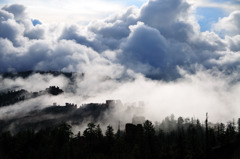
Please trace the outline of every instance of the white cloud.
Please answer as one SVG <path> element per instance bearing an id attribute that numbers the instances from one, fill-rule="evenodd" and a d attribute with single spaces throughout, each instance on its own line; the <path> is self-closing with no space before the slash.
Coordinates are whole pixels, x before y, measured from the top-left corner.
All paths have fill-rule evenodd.
<path id="1" fill-rule="evenodd" d="M 140 9 L 133 7 L 128 8 L 125 12 L 120 13 L 100 21 L 93 22 L 83 28 L 78 25 L 40 25 L 34 26 L 30 23 L 30 19 L 23 6 L 19 5 L 15 5 L 4 7 L 8 12 L 3 10 L 1 23 L 2 27 L 1 38 L 8 38 L 0 40 L 3 46 L 7 43 L 8 48 L 2 47 L 1 63 L 1 71 L 10 70 L 22 71 L 27 69 L 58 70 L 84 72 L 91 66 L 106 67 L 115 65 L 120 65 L 151 76 L 170 79 L 180 77 L 176 68 L 179 66 L 192 69 L 191 65 L 198 63 L 208 68 L 216 67 L 225 68 L 224 63 L 213 62 L 229 54 L 223 52 L 231 49 L 238 52 L 237 42 L 237 38 L 231 41 L 232 37 L 225 39 L 221 39 L 215 32 L 205 32 L 201 33 L 195 26 L 196 22 L 191 18 L 190 5 L 183 1 L 166 1 L 149 1 Z M 15 6 L 23 16 L 16 19 L 10 12 Z M 108 58 L 104 53 L 109 50 L 115 53 L 115 59 Z M 228 29 L 235 32 L 237 31 L 232 28 L 237 28 L 237 20 L 233 20 L 236 24 L 230 23 L 234 26 Z M 238 12 L 234 12 L 226 19 L 233 19 Z M 165 9 L 173 7 L 176 9 Z M 3 26 L 8 24 L 8 28 Z M 222 23 L 223 19 L 218 22 Z"/>
<path id="2" fill-rule="evenodd" d="M 203 121 L 205 117 L 205 113 L 208 112 L 210 117 L 210 122 L 225 122 L 234 118 L 238 118 L 239 107 L 238 105 L 240 100 L 238 96 L 240 92 L 240 84 L 234 80 L 239 77 L 239 75 L 231 76 L 227 76 L 218 71 L 199 69 L 199 66 L 195 66 L 200 70 L 195 74 L 190 74 L 182 69 L 183 77 L 175 81 L 159 81 L 147 79 L 141 75 L 134 74 L 134 80 L 126 80 L 118 81 L 88 74 L 83 78 L 78 76 L 74 77 L 76 82 L 71 87 L 76 94 L 66 92 L 62 95 L 54 97 L 48 96 L 43 96 L 36 99 L 30 100 L 0 109 L 0 114 L 1 118 L 9 117 L 17 115 L 23 116 L 32 110 L 43 108 L 55 102 L 62 105 L 66 102 L 71 102 L 80 105 L 86 103 L 92 103 L 96 102 L 100 103 L 104 103 L 106 99 L 120 99 L 124 103 L 132 103 L 140 101 L 145 101 L 145 108 L 143 112 L 137 112 L 153 121 L 160 121 L 172 113 L 177 116 L 190 117 L 196 117 Z M 64 77 L 60 76 L 54 77 L 50 75 L 44 75 L 36 74 L 24 79 L 20 78 L 14 79 L 1 79 L 1 83 L 4 87 L 9 88 L 12 86 L 17 86 L 29 90 L 40 90 L 51 85 L 57 85 L 64 89 L 64 91 L 68 89 L 68 80 Z M 114 119 L 125 121 L 129 121 L 135 113 L 130 111 L 126 112 L 126 107 L 116 107 Z M 112 117 L 108 119 L 110 124 Z"/>
<path id="3" fill-rule="evenodd" d="M 213 25 L 213 30 L 223 35 L 227 35 L 234 36 L 240 34 L 240 10 L 236 11 L 235 11 L 231 13 L 228 17 L 221 18 L 217 23 Z"/>
<path id="4" fill-rule="evenodd" d="M 59 23 L 64 22 L 73 23 L 77 22 L 85 25 L 91 21 L 96 19 L 103 18 L 111 14 L 111 13 L 118 12 L 125 9 L 126 7 L 125 3 L 120 1 L 98 0 L 93 0 L 89 1 L 81 0 L 76 1 L 74 0 L 53 0 L 49 1 L 43 0 L 37 0 L 33 1 L 25 0 L 12 0 L 7 3 L 10 4 L 15 3 L 22 4 L 28 6 L 28 10 L 31 18 L 38 19 L 45 23 Z"/>
<path id="5" fill-rule="evenodd" d="M 240 3 L 235 0 L 222 1 L 214 0 L 185 0 L 189 3 L 194 6 L 194 8 L 198 7 L 202 7 L 217 8 L 224 9 L 222 10 L 229 13 L 235 10 L 238 10 L 240 6 Z"/>
<path id="6" fill-rule="evenodd" d="M 50 86 L 57 85 L 62 88 L 65 88 L 68 83 L 68 79 L 67 78 L 63 76 L 59 76 L 55 77 L 54 76 L 50 74 L 44 75 L 44 76 L 38 73 L 36 73 L 27 78 L 18 78 L 14 79 L 6 78 L 0 78 L 0 82 L 1 90 L 18 88 L 21 89 L 30 90 L 34 92 L 35 91 L 39 91 L 49 87 Z"/>
<path id="7" fill-rule="evenodd" d="M 235 51 L 239 51 L 240 49 L 240 35 L 237 35 L 233 37 L 226 36 L 226 39 L 228 43 L 230 50 Z"/>
<path id="8" fill-rule="evenodd" d="M 207 110 L 216 119 L 226 119 L 239 110 L 237 106 L 239 102 L 237 95 L 239 91 L 239 72 L 240 68 L 239 57 L 240 48 L 238 47 L 239 41 L 238 12 L 234 12 L 228 17 L 220 19 L 215 30 L 200 33 L 191 11 L 191 6 L 183 0 L 151 0 L 141 8 L 131 7 L 120 13 L 101 20 L 92 22 L 84 27 L 77 24 L 57 25 L 47 24 L 32 26 L 29 14 L 25 12 L 24 7 L 20 5 L 9 6 L 5 9 L 0 10 L 0 72 L 33 70 L 49 70 L 81 72 L 86 73 L 84 80 L 77 79 L 74 89 L 80 99 L 67 94 L 63 99 L 70 99 L 77 102 L 102 102 L 108 99 L 122 99 L 127 102 L 131 101 L 142 100 L 149 102 L 149 112 L 157 116 L 162 113 L 163 117 L 171 113 L 178 112 L 179 115 L 190 116 L 200 113 L 204 115 Z M 37 84 L 32 81 L 20 79 L 5 82 L 3 78 L 1 84 L 6 87 L 14 83 L 18 84 L 24 88 L 28 83 Z M 16 17 L 11 9 L 18 6 L 23 16 Z M 216 32 L 225 30 L 227 36 L 223 39 Z M 164 79 L 167 81 L 155 81 L 144 77 L 146 76 L 159 79 Z M 67 87 L 67 82 L 63 81 L 63 87 Z M 225 24 L 230 25 L 226 31 Z M 89 97 L 84 101 L 85 96 Z"/>

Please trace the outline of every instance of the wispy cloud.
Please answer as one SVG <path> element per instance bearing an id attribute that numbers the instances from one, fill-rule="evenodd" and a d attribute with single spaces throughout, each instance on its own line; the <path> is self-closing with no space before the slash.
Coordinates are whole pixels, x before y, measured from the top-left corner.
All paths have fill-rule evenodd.
<path id="1" fill-rule="evenodd" d="M 216 8 L 220 8 L 224 10 L 225 11 L 230 12 L 234 10 L 238 10 L 240 7 L 240 1 L 236 0 L 220 0 L 222 1 L 214 0 L 186 0 L 191 4 L 192 4 L 196 7 L 203 7 Z"/>
<path id="2" fill-rule="evenodd" d="M 119 12 L 122 11 L 128 7 L 128 5 L 135 4 L 139 6 L 145 2 L 142 0 L 124 1 L 116 0 L 118 1 L 100 0 L 90 0 L 92 1 L 78 0 L 79 1 L 71 0 L 68 1 L 64 0 L 50 0 L 52 1 L 40 0 L 33 1 L 27 0 L 11 0 L 9 1 L 0 3 L 0 6 L 4 6 L 6 4 L 11 4 L 15 3 L 22 4 L 28 6 L 28 10 L 31 17 L 34 18 L 38 19 L 46 23 L 61 22 L 75 23 L 77 22 L 82 24 L 86 24 L 93 20 L 106 17 L 115 12 Z"/>

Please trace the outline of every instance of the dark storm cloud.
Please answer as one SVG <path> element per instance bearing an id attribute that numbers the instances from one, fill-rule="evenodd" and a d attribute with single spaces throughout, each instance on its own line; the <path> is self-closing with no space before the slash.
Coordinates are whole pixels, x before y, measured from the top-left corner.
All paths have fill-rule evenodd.
<path id="1" fill-rule="evenodd" d="M 31 110 L 33 105 L 39 105 L 44 107 L 55 102 L 62 104 L 67 101 L 81 104 L 93 102 L 103 102 L 107 99 L 121 99 L 126 102 L 147 101 L 147 108 L 144 115 L 152 120 L 159 119 L 171 113 L 178 115 L 188 116 L 197 115 L 204 120 L 205 112 L 209 112 L 213 118 L 225 121 L 233 117 L 237 117 L 239 111 L 240 73 L 240 40 L 238 20 L 239 13 L 237 11 L 222 19 L 214 25 L 212 31 L 201 32 L 197 23 L 190 11 L 190 6 L 183 0 L 151 0 L 140 8 L 131 7 L 126 11 L 99 21 L 91 22 L 88 26 L 70 25 L 66 26 L 41 24 L 34 26 L 24 6 L 18 5 L 7 6 L 0 10 L 0 72 L 34 70 L 48 70 L 84 72 L 84 79 L 76 76 L 73 84 L 69 87 L 69 80 L 43 75 L 35 74 L 28 78 L 5 79 L 0 76 L 0 86 L 6 89 L 17 85 L 21 88 L 39 90 L 43 87 L 56 84 L 64 88 L 71 87 L 74 93 L 68 92 L 59 97 L 51 97 L 45 96 L 33 101 L 14 104 L 10 109 L 12 113 Z M 116 109 L 115 115 L 121 117 L 127 115 Z M 0 113 L 2 116 L 9 112 L 8 108 L 3 108 Z M 152 80 L 144 76 L 167 80 Z M 223 26 L 228 26 L 226 31 Z M 226 37 L 222 36 L 223 30 Z"/>
<path id="2" fill-rule="evenodd" d="M 4 10 L 0 10 L 1 21 L 7 21 L 9 19 L 13 19 L 13 14 L 10 13 Z"/>
<path id="3" fill-rule="evenodd" d="M 25 18 L 26 14 L 26 7 L 22 5 L 18 4 L 14 4 L 12 5 L 6 6 L 2 8 L 4 10 L 8 12 L 13 14 L 15 19 L 18 20 L 23 20 L 21 19 Z"/>
<path id="4" fill-rule="evenodd" d="M 154 67 L 157 67 L 161 65 L 165 65 L 164 62 L 166 60 L 167 42 L 165 38 L 161 35 L 159 31 L 153 28 L 144 25 L 138 24 L 138 25 L 133 27 L 136 27 L 132 29 L 132 32 L 127 39 L 123 45 L 123 52 L 128 52 L 126 53 L 127 55 L 125 56 L 129 56 L 129 59 L 131 59 L 135 61 L 141 61 L 141 62 L 150 64 Z"/>
<path id="5" fill-rule="evenodd" d="M 94 37 L 88 37 L 85 35 L 81 35 L 80 30 L 76 25 L 72 25 L 70 26 L 65 28 L 62 33 L 59 39 L 60 40 L 71 40 L 81 45 L 83 45 L 93 49 L 94 50 L 100 53 L 106 50 L 113 50 L 119 47 L 120 40 L 110 37 L 104 37 L 101 35 L 94 35 Z"/>
<path id="6" fill-rule="evenodd" d="M 236 52 L 240 50 L 240 35 L 237 35 L 233 37 L 227 37 L 228 42 L 229 46 L 229 47 L 231 50 Z"/>
<path id="7" fill-rule="evenodd" d="M 31 22 L 31 21 L 26 12 L 26 7 L 21 5 L 16 4 L 12 5 L 3 7 L 0 11 L 0 38 L 7 39 L 11 41 L 15 48 L 16 47 L 24 47 L 25 43 L 28 39 L 42 39 L 44 36 L 44 30 L 42 27 L 38 26 L 34 27 Z"/>
<path id="8" fill-rule="evenodd" d="M 132 32 L 127 39 L 122 45 L 123 54 L 122 55 L 122 61 L 131 67 L 129 68 L 142 69 L 143 66 L 141 68 L 140 65 L 144 65 L 145 65 L 149 67 L 153 67 L 158 68 L 165 66 L 164 61 L 166 61 L 167 63 L 166 56 L 167 42 L 165 38 L 162 36 L 158 30 L 148 27 L 142 24 L 139 24 L 132 29 Z M 143 73 L 147 73 L 146 72 L 139 70 L 137 70 Z M 139 66 L 135 68 L 136 64 L 137 65 Z M 144 70 L 147 71 L 149 70 Z"/>
<path id="9" fill-rule="evenodd" d="M 98 53 L 87 47 L 82 45 L 77 44 L 72 41 L 61 40 L 57 44 L 53 44 L 49 41 L 41 41 L 39 40 L 34 42 L 29 46 L 27 50 L 23 50 L 20 54 L 17 49 L 12 46 L 10 41 L 1 39 L 0 43 L 4 45 L 4 46 L 0 51 L 5 53 L 1 55 L 0 63 L 1 61 L 1 67 L 0 71 L 3 72 L 7 70 L 19 71 L 32 70 L 41 70 L 70 71 L 77 72 L 75 71 L 84 72 L 91 71 L 87 69 L 91 67 L 96 67 L 96 70 L 100 66 L 109 66 L 110 68 L 110 63 L 99 55 Z"/>
<path id="10" fill-rule="evenodd" d="M 66 29 L 62 32 L 62 36 L 56 40 L 51 36 L 55 35 L 55 31 L 47 28 L 41 25 L 33 26 L 30 19 L 27 15 L 25 11 L 25 7 L 21 5 L 13 5 L 4 7 L 1 11 L 0 26 L 0 45 L 2 46 L 0 49 L 0 64 L 1 62 L 0 72 L 13 71 L 38 70 L 76 71 L 85 72 L 89 66 L 110 66 L 109 62 L 102 57 L 96 52 L 91 49 L 95 46 L 97 47 L 97 42 L 95 43 L 81 36 L 76 33 L 76 28 L 72 27 Z M 46 32 L 53 34 L 44 36 Z M 18 16 L 16 21 L 15 13 Z"/>
<path id="11" fill-rule="evenodd" d="M 40 27 L 42 26 L 36 26 L 30 30 L 25 32 L 24 35 L 26 37 L 30 39 L 43 39 L 45 34 L 45 30 L 42 28 Z"/>
<path id="12" fill-rule="evenodd" d="M 120 65 L 126 69 L 130 69 L 134 72 L 161 78 L 174 79 L 180 75 L 177 68 L 180 67 L 194 72 L 195 65 L 200 65 L 208 69 L 217 68 L 222 69 L 226 69 L 231 66 L 239 65 L 231 59 L 239 56 L 239 41 L 238 30 L 239 12 L 236 11 L 225 18 L 221 19 L 213 28 L 217 33 L 224 29 L 219 26 L 229 25 L 227 38 L 223 38 L 214 32 L 200 32 L 199 27 L 191 12 L 191 7 L 185 0 L 150 0 L 140 8 L 131 7 L 124 12 L 114 15 L 102 20 L 92 22 L 84 28 L 77 25 L 64 26 L 63 28 L 56 26 L 47 26 L 43 24 L 34 26 L 26 11 L 26 7 L 19 5 L 12 5 L 3 7 L 0 11 L 0 42 L 1 72 L 12 70 L 21 71 L 33 69 L 74 71 L 79 72 L 86 71 L 88 67 L 105 68 L 109 66 L 112 71 L 112 65 Z"/>
<path id="13" fill-rule="evenodd" d="M 20 40 L 23 28 L 22 26 L 17 23 L 14 19 L 14 15 L 13 14 L 3 10 L 1 10 L 0 13 L 1 18 L 0 19 L 0 37 L 2 38 L 6 38 L 12 41 L 14 45 L 15 45 L 19 44 L 19 40 Z"/>
<path id="14" fill-rule="evenodd" d="M 106 49 L 106 47 L 101 45 L 96 39 L 91 40 L 89 39 L 85 36 L 80 34 L 79 32 L 80 32 L 79 28 L 75 25 L 70 25 L 72 26 L 67 27 L 66 26 L 62 33 L 62 34 L 59 39 L 60 40 L 64 39 L 68 40 L 72 40 L 79 44 L 84 45 L 88 47 L 90 47 L 97 51 L 101 51 L 105 49 Z"/>
<path id="15" fill-rule="evenodd" d="M 161 34 L 167 38 L 170 38 L 175 39 L 179 41 L 186 41 L 193 33 L 193 27 L 192 25 L 187 23 L 186 21 L 188 17 L 188 12 L 190 5 L 183 0 L 159 0 L 155 1 L 151 0 L 144 6 L 143 7 L 140 12 L 139 20 L 144 22 L 145 24 L 157 29 L 161 32 Z"/>
<path id="16" fill-rule="evenodd" d="M 40 42 L 35 43 L 26 50 L 22 48 L 16 48 L 12 45 L 10 41 L 6 39 L 1 39 L 0 42 L 3 46 L 4 45 L 6 46 L 1 49 L 0 50 L 2 54 L 0 61 L 1 61 L 1 67 L 0 71 L 3 72 L 10 69 L 10 70 L 17 71 L 23 71 L 31 69 L 34 69 L 35 65 L 39 63 L 40 61 L 45 60 L 46 56 L 47 53 L 49 48 L 48 45 Z"/>
<path id="17" fill-rule="evenodd" d="M 212 60 L 216 60 L 225 55 L 225 53 L 219 53 L 219 51 L 224 51 L 228 50 L 226 41 L 213 32 L 207 32 L 201 33 L 197 24 L 192 17 L 189 4 L 182 0 L 177 1 L 173 0 L 168 1 L 164 0 L 160 0 L 156 1 L 150 1 L 138 10 L 135 8 L 129 8 L 126 12 L 119 15 L 108 18 L 103 21 L 95 22 L 89 25 L 88 29 L 95 33 L 97 37 L 103 37 L 102 39 L 97 39 L 102 43 L 104 43 L 104 37 L 108 39 L 119 39 L 119 45 L 114 49 L 120 49 L 121 54 L 118 55 L 121 64 L 134 70 L 134 71 L 146 74 L 154 74 L 160 78 L 164 78 L 168 76 L 175 78 L 179 75 L 176 68 L 179 66 L 190 70 L 195 67 L 190 66 L 192 65 L 199 64 L 207 68 L 218 67 L 222 66 L 212 62 Z"/>
<path id="18" fill-rule="evenodd" d="M 168 40 L 156 29 L 140 23 L 135 26 L 132 26 L 132 31 L 126 41 L 122 44 L 121 48 L 123 52 L 120 56 L 126 65 L 136 71 L 139 72 L 150 75 L 159 74 L 162 78 L 169 79 L 174 78 L 178 76 L 176 66 L 180 65 L 181 66 L 189 65 L 197 61 L 195 56 L 192 52 L 191 48 L 188 44 L 170 40 Z"/>
<path id="19" fill-rule="evenodd" d="M 130 32 L 129 26 L 137 23 L 136 15 L 135 10 L 136 12 L 136 8 L 132 7 L 130 7 L 127 11 L 122 14 L 112 16 L 103 21 L 95 21 L 91 22 L 86 29 L 90 32 L 88 33 L 95 34 L 91 37 L 87 37 L 86 35 L 82 35 L 80 29 L 75 25 L 70 26 L 65 28 L 60 37 L 60 39 L 74 40 L 74 41 L 78 43 L 92 48 L 96 51 L 101 52 L 105 50 L 112 50 L 119 49 L 119 44 L 124 40 L 122 39 L 127 38 Z"/>
<path id="20" fill-rule="evenodd" d="M 98 35 L 98 36 L 102 36 L 104 38 L 109 38 L 120 39 L 124 38 L 128 36 L 130 32 L 129 26 L 132 25 L 136 24 L 137 21 L 136 8 L 132 7 L 129 7 L 127 11 L 119 15 L 116 15 L 108 18 L 103 22 L 105 23 L 97 22 L 93 22 L 89 25 L 88 29 L 92 32 Z"/>

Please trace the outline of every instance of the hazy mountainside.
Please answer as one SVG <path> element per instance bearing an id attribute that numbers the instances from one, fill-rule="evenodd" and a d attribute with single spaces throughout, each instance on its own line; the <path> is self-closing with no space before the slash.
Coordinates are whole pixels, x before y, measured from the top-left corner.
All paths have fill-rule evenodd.
<path id="1" fill-rule="evenodd" d="M 0 75 L 4 78 L 20 78 L 18 77 L 26 78 L 32 75 L 33 74 L 34 74 L 38 73 L 43 75 L 50 74 L 54 76 L 57 76 L 62 75 L 70 79 L 74 76 L 74 73 L 70 72 L 66 72 L 52 71 L 32 71 L 28 70 L 30 71 L 18 72 L 9 72 L 1 73 Z M 83 73 L 82 75 L 84 75 Z"/>
<path id="2" fill-rule="evenodd" d="M 62 91 L 59 87 L 54 86 L 50 86 L 50 87 L 45 89 L 45 90 L 37 92 L 29 92 L 23 89 L 19 90 L 13 90 L 5 92 L 0 93 L 0 107 L 5 106 L 11 105 L 22 101 L 27 100 L 38 97 L 39 96 L 50 94 L 51 95 L 58 95 L 62 93 L 63 93 L 63 89 Z"/>
<path id="3" fill-rule="evenodd" d="M 58 124 L 62 122 L 68 122 L 74 125 L 79 125 L 88 121 L 107 123 L 108 119 L 106 118 L 111 118 L 117 121 L 117 119 L 114 119 L 112 112 L 116 107 L 116 106 L 121 107 L 123 106 L 121 101 L 107 100 L 106 103 L 92 103 L 80 104 L 79 107 L 71 102 L 71 96 L 81 99 L 81 95 L 75 94 L 74 89 L 75 80 L 75 76 L 78 76 L 78 80 L 84 79 L 84 74 L 80 73 L 68 73 L 52 71 L 48 72 L 40 71 L 25 71 L 27 72 L 11 73 L 5 73 L 1 75 L 1 78 L 5 80 L 12 80 L 14 81 L 10 88 L 6 88 L 0 91 L 0 108 L 3 114 L 0 118 L 0 131 L 10 131 L 14 133 L 18 132 L 25 129 L 34 129 L 38 130 L 45 127 L 49 126 L 53 126 Z M 43 78 L 44 84 L 50 82 L 48 81 L 54 78 L 59 79 L 63 78 L 66 82 L 67 81 L 65 89 L 67 93 L 62 89 L 57 86 L 50 86 L 47 88 L 43 88 L 44 86 L 37 86 L 37 88 L 41 88 L 41 90 L 35 91 L 33 93 L 32 88 L 25 85 L 29 90 L 23 89 L 24 88 L 21 84 L 21 80 L 23 79 L 26 81 L 29 79 L 34 82 L 38 85 L 39 77 Z M 102 78 L 102 80 L 109 80 L 109 78 Z M 133 112 L 135 108 L 131 108 L 132 110 L 128 112 Z M 61 104 L 59 104 L 58 100 L 61 100 Z M 34 76 L 34 80 L 30 78 Z M 19 84 L 15 84 L 20 80 Z M 65 99 L 66 96 L 70 96 L 69 97 Z M 54 82 L 58 82 L 56 79 Z"/>
<path id="4" fill-rule="evenodd" d="M 2 114 L 0 117 L 0 157 L 7 158 L 55 158 L 86 158 L 135 158 L 146 159 L 153 158 L 180 159 L 184 158 L 195 159 L 217 158 L 220 159 L 228 157 L 234 159 L 239 157 L 240 139 L 240 119 L 236 122 L 231 120 L 226 124 L 221 122 L 215 123 L 208 122 L 208 115 L 204 123 L 195 118 L 184 118 L 180 116 L 176 119 L 174 115 L 168 116 L 161 121 L 155 121 L 154 125 L 150 120 L 145 120 L 144 113 L 145 106 L 144 102 L 134 103 L 123 103 L 119 100 L 107 100 L 103 103 L 91 103 L 91 97 L 85 96 L 89 90 L 85 88 L 80 91 L 76 90 L 80 83 L 84 83 L 84 74 L 53 72 L 34 72 L 33 71 L 18 73 L 7 73 L 2 75 L 2 78 L 9 80 L 14 79 L 15 83 L 9 86 L 17 86 L 6 88 L 0 92 L 0 110 Z M 28 84 L 21 86 L 21 79 L 29 80 L 30 79 L 36 83 L 35 87 L 28 87 Z M 60 84 L 65 81 L 63 88 L 58 86 L 51 86 L 51 83 Z M 83 104 L 82 102 L 75 104 L 72 99 L 79 101 L 89 101 Z M 101 78 L 102 81 L 113 81 L 108 78 Z M 106 127 L 106 131 L 101 129 L 100 125 Z M 39 78 L 43 79 L 44 83 L 39 82 Z M 75 76 L 78 76 L 80 80 L 76 80 Z M 37 92 L 35 88 L 41 88 Z M 96 88 L 93 84 L 91 88 Z"/>
<path id="5" fill-rule="evenodd" d="M 83 1 L 53 1 L 39 0 L 35 1 L 17 0 L 0 0 L 0 136 L 0 159 L 48 159 L 70 159 L 74 158 L 93 159 L 206 159 L 214 158 L 223 159 L 240 159 L 240 106 L 240 9 L 240 0 L 223 1 L 209 0 L 196 1 L 192 0 L 153 0 L 113 1 L 105 0 Z"/>
<path id="6" fill-rule="evenodd" d="M 61 123 L 62 122 L 67 122 L 74 126 L 78 126 L 79 125 L 84 124 L 85 120 L 90 120 L 94 122 L 100 122 L 98 121 L 104 122 L 104 118 L 113 108 L 106 104 L 94 104 L 96 103 L 86 104 L 86 105 L 79 108 L 77 108 L 75 104 L 68 103 L 67 102 L 65 106 L 47 106 L 46 108 L 42 109 L 38 109 L 34 111 L 32 111 L 27 114 L 23 116 L 14 116 L 16 117 L 10 119 L 0 120 L 0 132 L 7 131 L 11 131 L 12 133 L 16 133 L 21 131 L 24 130 L 30 129 L 37 130 L 48 127 L 55 126 Z"/>
<path id="7" fill-rule="evenodd" d="M 0 120 L 0 132 L 9 130 L 13 132 L 18 132 L 22 130 L 29 129 L 34 129 L 38 130 L 45 127 L 49 126 L 53 126 L 58 124 L 62 122 L 70 122 L 76 125 L 80 124 L 87 118 L 93 121 L 103 121 L 103 116 L 115 106 L 110 103 L 102 103 L 104 104 L 92 103 L 83 105 L 78 109 L 76 104 L 67 103 L 63 106 L 58 105 L 55 103 L 50 104 L 44 108 L 40 108 L 36 107 L 36 109 L 31 111 L 28 113 L 18 116 L 18 115 Z M 0 107 L 12 107 L 10 106 L 19 102 L 23 102 L 29 100 L 45 95 L 56 96 L 64 93 L 63 90 L 56 86 L 51 86 L 42 91 L 36 92 L 29 92 L 23 89 L 15 91 L 14 90 L 0 93 Z"/>
<path id="8" fill-rule="evenodd" d="M 100 78 L 100 85 L 95 84 L 91 79 L 97 78 L 95 76 L 87 77 L 85 80 L 85 74 L 81 73 L 68 73 L 52 71 L 47 72 L 41 71 L 26 71 L 28 72 L 10 73 L 5 73 L 1 75 L 2 81 L 10 83 L 6 88 L 0 91 L 0 108 L 1 112 L 0 121 L 0 130 L 5 131 L 9 130 L 13 132 L 21 131 L 21 129 L 40 129 L 49 126 L 53 126 L 62 122 L 66 122 L 76 126 L 86 124 L 88 122 L 99 122 L 105 124 L 110 123 L 116 126 L 120 120 L 123 123 L 131 121 L 134 116 L 145 116 L 145 111 L 144 102 L 134 103 L 127 103 L 123 104 L 120 100 L 109 100 L 109 98 L 104 98 L 105 103 L 103 102 L 99 103 L 91 100 L 100 95 L 102 90 L 108 90 L 108 85 L 115 81 L 109 78 L 103 77 Z M 169 124 L 172 122 L 167 122 L 166 126 L 162 127 L 167 130 L 170 125 L 173 129 L 177 124 Z M 158 116 L 162 119 L 169 114 L 159 114 Z M 51 84 L 58 84 L 63 87 L 55 86 L 51 86 Z M 25 84 L 21 84 L 23 83 L 22 79 L 24 79 Z M 91 89 L 90 89 L 86 86 L 91 86 Z M 99 94 L 90 94 L 95 92 Z M 163 103 L 154 103 L 160 105 Z M 148 104 L 146 108 L 150 108 Z"/>

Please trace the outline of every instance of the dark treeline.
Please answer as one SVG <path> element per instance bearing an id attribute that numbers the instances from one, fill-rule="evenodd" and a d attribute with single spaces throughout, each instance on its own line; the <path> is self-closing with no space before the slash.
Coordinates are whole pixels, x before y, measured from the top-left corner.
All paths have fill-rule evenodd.
<path id="1" fill-rule="evenodd" d="M 62 93 L 64 91 L 57 86 L 50 86 L 50 87 L 45 89 L 45 90 L 37 92 L 29 92 L 23 89 L 19 90 L 10 90 L 6 92 L 0 92 L 0 107 L 5 106 L 11 105 L 22 101 L 37 97 L 42 95 L 49 94 L 54 95 L 58 95 Z"/>
<path id="2" fill-rule="evenodd" d="M 45 75 L 50 74 L 54 76 L 57 76 L 62 75 L 70 79 L 72 79 L 75 73 L 69 72 L 53 71 L 34 71 L 28 70 L 30 71 L 18 72 L 10 72 L 0 73 L 0 75 L 4 78 L 10 78 L 12 79 L 21 77 L 22 78 L 27 78 L 32 75 L 34 74 L 38 74 Z M 85 76 L 83 75 L 85 74 L 81 73 L 82 76 Z"/>
<path id="3" fill-rule="evenodd" d="M 23 101 L 30 96 L 30 93 L 23 89 L 19 90 L 13 90 L 6 92 L 4 92 L 0 93 L 0 107 L 9 105 L 14 104 L 18 102 Z"/>
<path id="4" fill-rule="evenodd" d="M 71 126 L 65 123 L 61 123 L 60 125 L 53 127 L 45 128 L 38 131 L 30 130 L 21 131 L 14 135 L 9 132 L 2 132 L 0 135 L 0 158 L 9 159 L 28 158 L 41 159 L 53 158 L 60 159 L 73 159 L 77 158 L 90 159 L 160 159 L 204 159 L 208 158 L 227 159 L 240 159 L 240 132 L 239 134 L 240 122 L 236 125 L 233 121 L 225 125 L 224 123 L 212 125 L 206 120 L 204 124 L 202 124 L 197 120 L 192 119 L 190 120 L 179 117 L 176 121 L 174 118 L 168 117 L 162 123 L 154 124 L 151 121 L 147 120 L 142 124 L 135 125 L 131 124 L 126 124 L 124 131 L 114 130 L 112 126 L 107 126 L 106 131 L 103 132 L 99 124 L 89 123 L 84 131 L 80 132 L 75 135 L 72 133 Z"/>
<path id="5" fill-rule="evenodd" d="M 111 117 L 111 113 L 115 106 L 112 105 L 108 103 L 93 103 L 85 104 L 78 108 L 76 106 L 78 105 L 71 103 L 65 103 L 65 106 L 51 106 L 41 109 L 34 109 L 28 113 L 19 116 L 15 115 L 16 116 L 0 119 L 0 133 L 5 131 L 9 131 L 14 134 L 15 134 L 25 129 L 32 129 L 36 131 L 48 127 L 53 127 L 57 125 L 62 122 L 69 123 L 71 123 L 72 126 L 76 126 L 81 125 L 86 122 L 87 119 L 91 119 L 92 122 L 96 122 L 101 121 L 101 123 L 103 123 L 107 124 L 107 118 Z"/>

